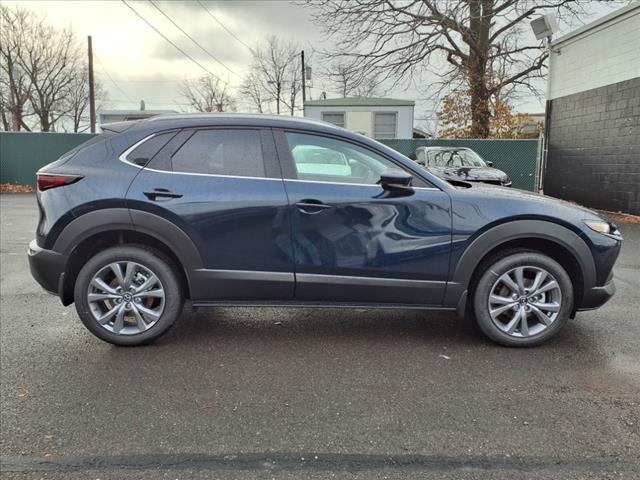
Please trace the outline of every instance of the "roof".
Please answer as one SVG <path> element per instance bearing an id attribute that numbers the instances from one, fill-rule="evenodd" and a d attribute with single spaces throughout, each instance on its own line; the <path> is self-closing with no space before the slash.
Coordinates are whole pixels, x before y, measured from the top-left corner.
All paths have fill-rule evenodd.
<path id="1" fill-rule="evenodd" d="M 364 97 L 349 97 L 347 98 L 340 98 L 321 100 L 312 100 L 304 102 L 304 106 L 384 106 L 414 106 L 416 101 L 409 100 L 386 98 Z"/>
<path id="2" fill-rule="evenodd" d="M 450 145 L 446 146 L 419 146 L 415 149 L 432 150 L 471 150 L 471 148 L 467 147 L 453 145 Z"/>
<path id="3" fill-rule="evenodd" d="M 156 115 L 178 113 L 173 110 L 140 110 L 134 109 L 132 110 L 102 110 L 98 111 L 98 115 Z"/>
<path id="4" fill-rule="evenodd" d="M 552 45 L 555 46 L 565 42 L 573 38 L 581 35 L 602 25 L 611 21 L 620 16 L 636 10 L 640 13 L 640 1 L 632 1 L 631 3 L 606 15 L 571 32 L 563 36 L 556 40 L 552 41 Z"/>
<path id="5" fill-rule="evenodd" d="M 170 121 L 180 124 L 185 123 L 196 123 L 201 122 L 213 124 L 231 124 L 235 123 L 243 125 L 262 125 L 266 126 L 279 125 L 283 126 L 293 124 L 303 124 L 327 127 L 338 128 L 329 123 L 302 117 L 296 117 L 283 115 L 215 112 L 213 113 L 190 113 L 159 115 L 150 118 L 146 120 L 147 122 Z"/>

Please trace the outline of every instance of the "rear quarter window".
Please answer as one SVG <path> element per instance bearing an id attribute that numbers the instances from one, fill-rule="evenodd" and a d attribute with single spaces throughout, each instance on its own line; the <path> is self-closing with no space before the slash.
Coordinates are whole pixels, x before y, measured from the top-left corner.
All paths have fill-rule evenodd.
<path id="1" fill-rule="evenodd" d="M 127 154 L 126 160 L 137 165 L 142 166 L 147 165 L 164 146 L 175 136 L 176 132 L 172 131 L 173 132 L 166 132 L 157 134 L 152 137 L 147 139 L 137 146 L 137 147 Z"/>

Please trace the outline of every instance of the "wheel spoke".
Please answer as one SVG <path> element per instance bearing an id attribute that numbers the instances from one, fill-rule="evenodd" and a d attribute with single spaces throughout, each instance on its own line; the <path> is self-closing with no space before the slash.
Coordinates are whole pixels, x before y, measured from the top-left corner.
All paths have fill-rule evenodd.
<path id="1" fill-rule="evenodd" d="M 522 295 L 523 294 L 524 294 L 525 287 L 524 282 L 524 267 L 519 267 L 515 269 L 515 277 L 518 289 L 518 293 Z"/>
<path id="2" fill-rule="evenodd" d="M 515 329 L 520 320 L 521 312 L 519 308 L 514 314 L 511 319 L 507 325 L 502 327 L 502 328 L 506 333 L 511 334 Z"/>
<path id="3" fill-rule="evenodd" d="M 533 303 L 531 305 L 536 307 L 542 311 L 545 312 L 558 312 L 560 309 L 560 305 L 557 303 Z"/>
<path id="4" fill-rule="evenodd" d="M 531 304 L 531 308 L 534 313 L 539 320 L 543 323 L 548 326 L 552 323 L 552 320 L 544 313 L 538 308 L 536 306 L 532 305 Z"/>
<path id="5" fill-rule="evenodd" d="M 490 299 L 490 303 L 495 304 L 508 304 L 512 305 L 515 303 L 513 299 L 509 297 L 505 297 L 496 295 L 491 295 Z"/>
<path id="6" fill-rule="evenodd" d="M 495 318 L 501 314 L 511 309 L 516 303 L 514 301 L 514 303 L 503 305 L 494 309 L 490 309 L 490 314 L 492 318 Z"/>
<path id="7" fill-rule="evenodd" d="M 131 262 L 126 262 L 125 273 L 123 281 L 123 287 L 124 289 L 128 289 L 131 285 L 132 280 L 136 269 L 135 267 L 135 263 Z"/>
<path id="8" fill-rule="evenodd" d="M 165 294 L 163 289 L 156 289 L 154 290 L 149 290 L 134 294 L 135 299 L 136 298 L 164 298 Z"/>
<path id="9" fill-rule="evenodd" d="M 124 288 L 124 278 L 122 270 L 120 264 L 117 262 L 110 264 L 109 266 L 114 274 L 118 283 L 118 287 L 119 286 Z"/>
<path id="10" fill-rule="evenodd" d="M 519 289 L 518 285 L 514 282 L 508 273 L 504 273 L 499 279 L 500 280 L 498 281 L 503 283 L 510 289 L 512 293 L 519 293 Z"/>
<path id="11" fill-rule="evenodd" d="M 144 331 L 148 329 L 148 326 L 140 312 L 137 305 L 136 307 L 135 303 L 132 307 L 133 312 L 136 318 L 137 325 L 140 331 Z"/>
<path id="12" fill-rule="evenodd" d="M 157 282 L 158 282 L 158 278 L 152 273 L 151 273 L 148 279 L 143 282 L 143 284 L 136 288 L 135 293 L 137 294 L 146 290 L 152 286 Z"/>
<path id="13" fill-rule="evenodd" d="M 118 313 L 122 306 L 118 305 L 113 308 L 97 319 L 97 320 L 101 325 L 105 325 L 107 323 Z"/>
<path id="14" fill-rule="evenodd" d="M 537 290 L 533 292 L 533 295 L 538 295 L 554 289 L 559 288 L 558 284 L 555 280 L 551 280 L 537 289 Z"/>
<path id="15" fill-rule="evenodd" d="M 547 273 L 543 271 L 538 271 L 530 288 L 528 289 L 532 292 L 536 292 L 547 276 Z"/>
<path id="16" fill-rule="evenodd" d="M 88 298 L 89 302 L 93 302 L 102 301 L 110 299 L 115 299 L 120 298 L 120 295 L 113 293 L 115 294 L 109 293 L 90 293 L 89 295 L 88 293 Z"/>
<path id="17" fill-rule="evenodd" d="M 149 319 L 153 321 L 157 321 L 160 317 L 160 314 L 139 304 L 137 305 L 136 305 L 138 310 L 142 315 L 145 319 Z"/>
<path id="18" fill-rule="evenodd" d="M 527 322 L 528 313 L 523 305 L 520 308 L 520 315 L 521 319 L 520 326 L 520 332 L 522 336 L 529 336 L 528 321 Z"/>
<path id="19" fill-rule="evenodd" d="M 103 292 L 107 292 L 111 294 L 117 294 L 116 290 L 111 287 L 99 277 L 95 277 L 92 281 L 92 286 L 103 291 Z"/>
<path id="20" fill-rule="evenodd" d="M 124 326 L 124 321 L 125 309 L 124 305 L 120 305 L 117 312 L 116 319 L 115 318 L 113 329 L 114 333 L 120 333 Z"/>

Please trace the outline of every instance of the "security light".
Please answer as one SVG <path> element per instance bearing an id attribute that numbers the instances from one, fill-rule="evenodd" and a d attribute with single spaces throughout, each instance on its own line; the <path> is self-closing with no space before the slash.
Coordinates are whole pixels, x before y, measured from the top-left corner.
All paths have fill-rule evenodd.
<path id="1" fill-rule="evenodd" d="M 551 37 L 554 33 L 558 31 L 558 25 L 556 20 L 554 16 L 550 14 L 545 14 L 531 21 L 530 24 L 536 39 L 540 40 Z"/>

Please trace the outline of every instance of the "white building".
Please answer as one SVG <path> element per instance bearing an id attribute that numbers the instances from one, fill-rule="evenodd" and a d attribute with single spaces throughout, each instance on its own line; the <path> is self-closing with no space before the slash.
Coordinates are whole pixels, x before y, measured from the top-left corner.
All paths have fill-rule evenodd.
<path id="1" fill-rule="evenodd" d="M 552 42 L 550 63 L 548 131 L 548 146 L 544 182 L 545 193 L 600 209 L 640 214 L 640 1 L 635 1 Z"/>
<path id="2" fill-rule="evenodd" d="M 307 101 L 304 104 L 304 117 L 325 121 L 375 139 L 409 139 L 413 138 L 414 101 L 385 98 L 352 97 L 354 98 L 343 98 Z"/>

